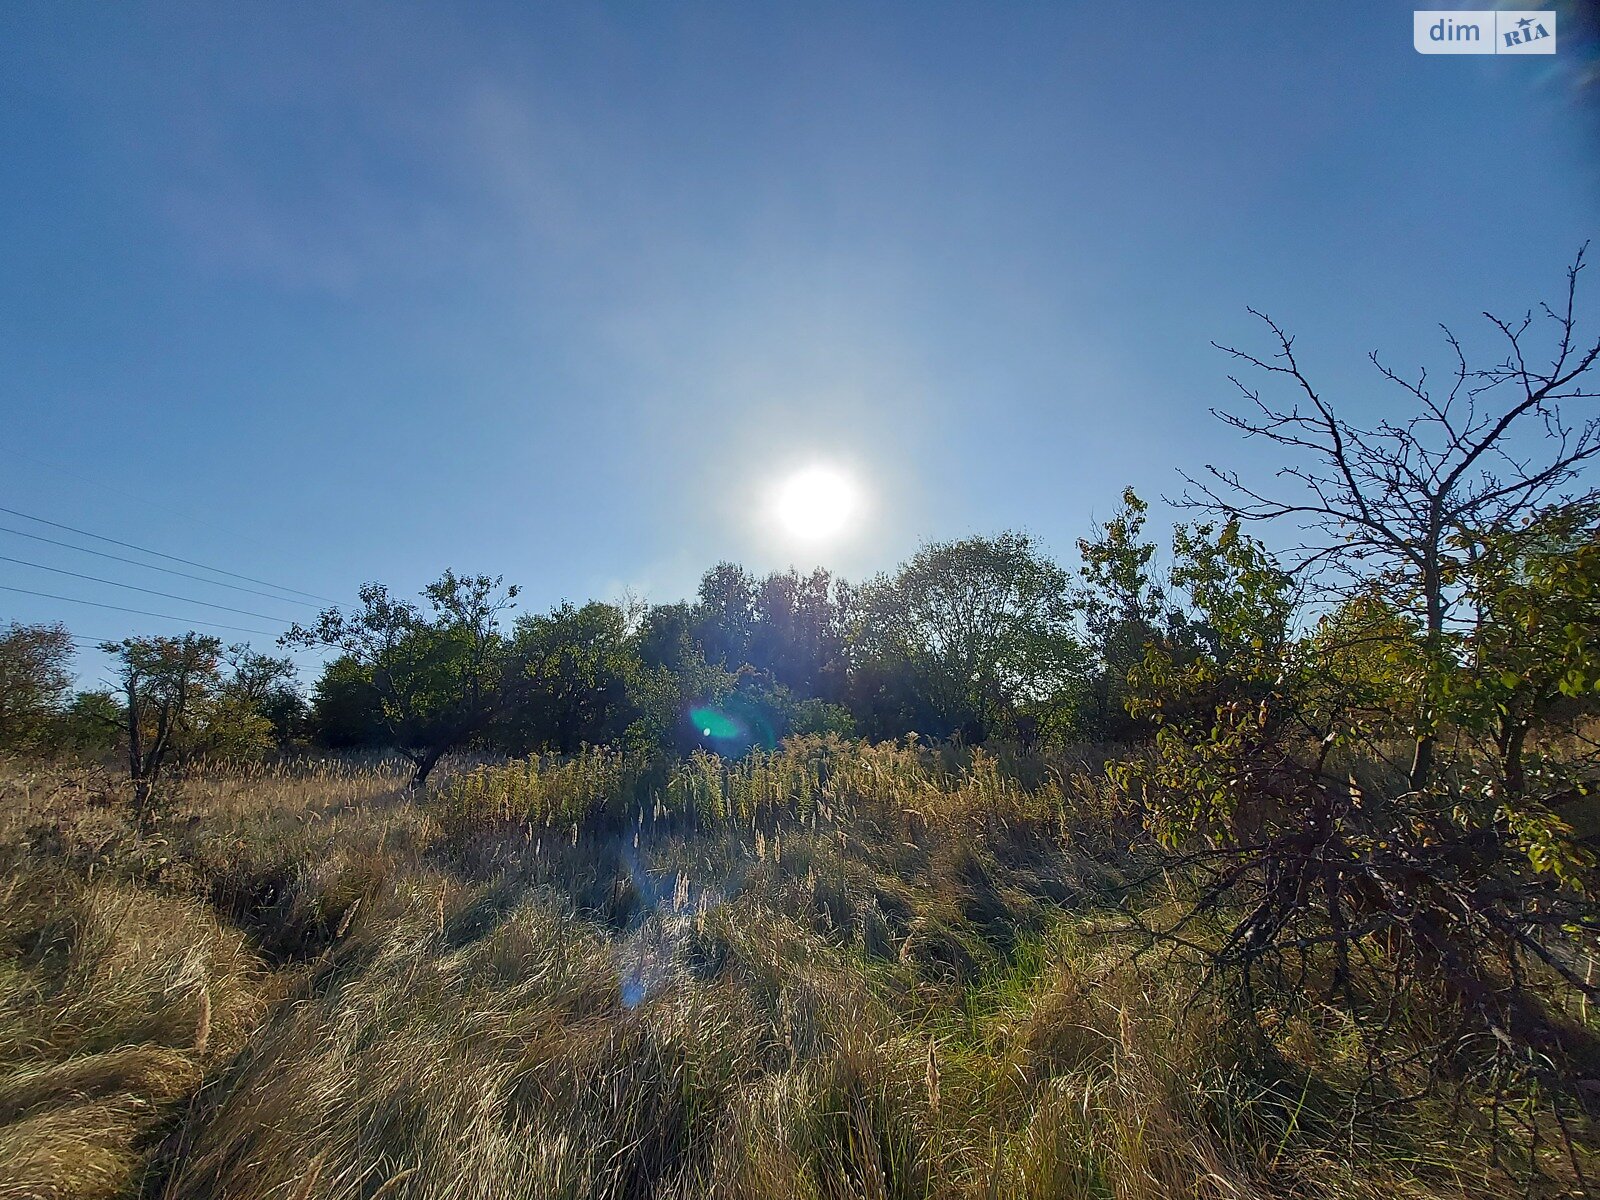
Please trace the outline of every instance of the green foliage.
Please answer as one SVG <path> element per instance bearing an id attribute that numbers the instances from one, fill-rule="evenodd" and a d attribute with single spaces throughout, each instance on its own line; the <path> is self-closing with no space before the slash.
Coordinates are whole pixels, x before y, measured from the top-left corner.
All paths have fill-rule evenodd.
<path id="1" fill-rule="evenodd" d="M 309 720 L 314 739 L 320 746 L 337 750 L 381 745 L 386 736 L 380 696 L 372 681 L 371 670 L 353 655 L 339 654 L 328 662 L 314 687 Z"/>
<path id="2" fill-rule="evenodd" d="M 429 619 L 374 584 L 364 591 L 362 612 L 325 614 L 317 628 L 293 630 L 289 642 L 340 648 L 317 684 L 309 725 L 316 740 L 326 746 L 393 745 L 416 760 L 421 779 L 443 746 L 474 744 L 512 752 L 575 752 L 585 745 L 616 745 L 686 754 L 703 747 L 725 754 L 774 745 L 790 734 L 866 731 L 897 736 L 912 729 L 980 741 L 995 734 L 1026 741 L 1068 727 L 1062 700 L 1078 686 L 1079 660 L 1063 575 L 1024 536 L 1007 535 L 930 548 L 873 591 L 879 612 L 869 619 L 856 592 L 824 571 L 776 573 L 760 580 L 727 562 L 706 573 L 695 603 L 658 605 L 636 612 L 597 602 L 521 618 L 509 637 L 488 629 L 496 612 L 485 593 L 455 616 L 442 609 Z M 896 636 L 884 637 L 882 615 L 897 612 Z M 472 582 L 448 576 L 439 585 L 453 594 Z M 464 686 L 477 678 L 478 700 Z"/>
<path id="3" fill-rule="evenodd" d="M 70 663 L 73 650 L 71 637 L 65 626 L 58 624 L 25 625 L 14 622 L 0 630 L 0 752 L 35 755 L 49 752 L 55 740 L 56 724 L 66 703 L 71 681 Z"/>
<path id="4" fill-rule="evenodd" d="M 659 606 L 648 613 L 638 634 L 640 668 L 630 687 L 630 700 L 638 715 L 627 733 L 630 744 L 639 749 L 657 748 L 685 754 L 703 744 L 701 728 L 693 722 L 689 710 L 698 705 L 719 705 L 732 691 L 737 678 L 722 666 L 710 662 L 692 634 L 692 613 L 687 605 Z"/>
<path id="5" fill-rule="evenodd" d="M 247 644 L 231 646 L 225 656 L 229 669 L 229 676 L 224 686 L 225 692 L 254 707 L 274 723 L 274 733 L 285 744 L 295 731 L 294 726 L 303 714 L 303 702 L 296 687 L 296 669 L 291 659 L 253 652 Z"/>
<path id="6" fill-rule="evenodd" d="M 538 749 L 569 754 L 586 745 L 605 745 L 617 741 L 635 718 L 632 696 L 643 666 L 626 625 L 625 614 L 615 605 L 591 602 L 579 608 L 566 603 L 548 614 L 524 616 L 517 621 L 509 653 L 516 669 L 514 702 L 503 720 L 503 731 L 496 740 L 515 753 Z"/>
<path id="7" fill-rule="evenodd" d="M 1112 776 L 1137 799 L 1151 833 L 1194 873 L 1190 914 L 1156 936 L 1172 936 L 1207 911 L 1238 913 L 1214 955 L 1215 963 L 1252 990 L 1292 969 L 1322 979 L 1369 1043 L 1375 1064 L 1397 1052 L 1384 1012 L 1436 988 L 1460 1039 L 1487 1030 L 1495 1040 L 1494 1069 L 1520 1105 L 1551 1084 L 1545 1063 L 1558 1062 L 1556 1079 L 1587 1068 L 1589 1036 L 1569 1031 L 1550 1009 L 1594 989 L 1564 964 L 1593 950 L 1595 857 L 1575 836 L 1564 810 L 1597 776 L 1582 738 L 1556 739 L 1557 717 L 1591 686 L 1600 562 L 1586 514 L 1563 507 L 1517 531 L 1477 536 L 1452 580 L 1477 618 L 1430 645 L 1425 626 L 1392 603 L 1386 587 L 1360 588 L 1296 637 L 1289 578 L 1234 525 L 1178 529 L 1173 576 L 1200 640 L 1183 654 L 1155 641 L 1130 677 L 1131 707 L 1160 726 L 1150 753 L 1112 765 Z M 1414 788 L 1388 757 L 1391 746 L 1410 746 L 1420 710 L 1428 712 L 1447 752 L 1427 789 Z M 1376 954 L 1392 965 L 1381 986 L 1352 987 L 1354 960 Z M 1525 754 L 1524 740 L 1539 729 L 1541 750 Z M 1304 1002 L 1293 990 L 1281 1002 Z"/>
<path id="8" fill-rule="evenodd" d="M 855 719 L 846 707 L 815 698 L 810 698 L 793 703 L 787 715 L 787 732 L 793 736 L 830 735 L 848 739 L 856 735 Z"/>
<path id="9" fill-rule="evenodd" d="M 1149 827 L 1165 845 L 1177 848 L 1193 837 L 1228 840 L 1236 835 L 1235 823 L 1244 794 L 1239 764 L 1252 761 L 1272 732 L 1289 662 L 1285 655 L 1286 583 L 1264 552 L 1230 525 L 1217 535 L 1210 526 L 1179 527 L 1174 536 L 1174 585 L 1190 587 L 1189 605 L 1208 635 L 1206 649 L 1180 648 L 1167 641 L 1149 641 L 1143 661 L 1129 669 L 1127 703 L 1131 715 L 1150 719 L 1158 726 L 1152 754 L 1112 766 L 1120 783 L 1144 798 Z"/>
<path id="10" fill-rule="evenodd" d="M 1550 715 L 1561 699 L 1584 700 L 1600 690 L 1600 527 L 1595 526 L 1596 512 L 1585 508 L 1557 507 L 1542 511 L 1516 531 L 1489 533 L 1479 540 L 1472 564 L 1464 573 L 1465 597 L 1478 613 L 1475 625 L 1465 638 L 1465 688 L 1472 692 L 1463 709 L 1480 719 L 1492 713 L 1526 722 Z"/>
<path id="11" fill-rule="evenodd" d="M 191 752 L 224 759 L 245 759 L 258 758 L 279 746 L 272 718 L 261 707 L 244 696 L 224 689 L 220 689 L 207 705 L 203 721 L 188 740 Z"/>
<path id="12" fill-rule="evenodd" d="M 500 632 L 500 615 L 514 604 L 519 588 L 503 586 L 501 577 L 459 576 L 449 570 L 422 590 L 430 611 L 397 599 L 381 584 L 369 583 L 360 589 L 361 608 L 349 614 L 329 608 L 310 629 L 296 624 L 282 640 L 285 645 L 333 648 L 358 665 L 378 699 L 379 719 L 390 743 L 416 765 L 415 783 L 422 784 L 442 754 L 480 737 L 503 712 L 510 693 L 511 670 L 508 639 Z"/>
<path id="13" fill-rule="evenodd" d="M 1056 710 L 1070 700 L 1081 678 L 1083 658 L 1064 572 L 1024 533 L 1005 533 L 925 546 L 893 576 L 881 577 L 861 589 L 855 603 L 854 628 L 863 668 L 857 702 L 869 715 L 865 725 L 876 737 L 913 731 L 937 737 L 955 734 L 974 744 L 993 736 L 1016 736 L 1030 726 L 1030 713 Z"/>
<path id="14" fill-rule="evenodd" d="M 100 690 L 77 692 L 61 714 L 57 723 L 59 747 L 75 755 L 97 758 L 115 749 L 120 724 L 118 701 L 112 693 Z"/>
<path id="15" fill-rule="evenodd" d="M 708 570 L 702 578 L 692 620 L 694 638 L 708 661 L 733 670 L 750 661 L 751 646 L 758 617 L 756 609 L 756 581 L 742 566 L 729 562 L 722 562 Z"/>
<path id="16" fill-rule="evenodd" d="M 1237 519 L 1219 527 L 1209 523 L 1177 526 L 1174 531 L 1172 585 L 1187 595 L 1190 623 L 1209 654 L 1220 664 L 1248 658 L 1275 659 L 1289 635 L 1294 606 L 1291 580 L 1261 543 L 1243 533 Z"/>
<path id="17" fill-rule="evenodd" d="M 232 759 L 260 757 L 269 752 L 287 749 L 298 734 L 305 704 L 295 689 L 295 669 L 291 659 L 255 653 L 246 644 L 229 647 L 223 656 L 228 669 L 198 717 L 198 735 L 193 741 L 191 752 Z"/>
<path id="18" fill-rule="evenodd" d="M 708 661 L 735 673 L 743 666 L 770 677 L 775 684 L 797 695 L 832 701 L 842 698 L 846 685 L 849 589 L 820 568 L 804 576 L 793 570 L 757 579 L 736 564 L 723 562 L 705 573 L 690 618 L 690 633 Z"/>
<path id="19" fill-rule="evenodd" d="M 13 627 L 0 641 L 0 749 L 15 753 L 99 756 L 122 744 L 134 782 L 149 788 L 170 760 L 206 755 L 246 757 L 283 746 L 297 732 L 301 706 L 290 661 L 252 653 L 247 646 L 234 646 L 224 653 L 218 640 L 191 635 L 183 638 L 134 638 L 100 647 L 115 659 L 121 696 L 101 691 L 81 692 L 67 701 L 71 639 L 64 627 Z"/>
<path id="20" fill-rule="evenodd" d="M 129 638 L 100 647 L 116 659 L 122 706 L 119 719 L 129 775 L 134 789 L 134 808 L 137 822 L 143 824 L 149 816 L 154 789 L 168 763 L 196 744 L 204 730 L 203 713 L 215 700 L 221 683 L 222 644 L 218 638 L 189 633 L 180 638 L 155 637 Z"/>
<path id="21" fill-rule="evenodd" d="M 848 653 L 847 643 L 853 594 L 849 587 L 820 568 L 805 576 L 793 571 L 771 574 L 757 584 L 754 600 L 756 622 L 752 630 L 747 663 L 771 674 L 775 681 L 798 696 L 836 703 L 844 698 L 847 683 Z"/>
<path id="22" fill-rule="evenodd" d="M 1409 716 L 1417 711 L 1430 674 L 1425 632 L 1420 622 L 1392 604 L 1380 588 L 1359 589 L 1314 622 L 1299 652 L 1304 665 L 1301 692 L 1313 728 L 1323 729 L 1347 745 L 1373 744 L 1414 733 Z"/>
<path id="23" fill-rule="evenodd" d="M 1129 487 L 1122 493 L 1122 506 L 1113 517 L 1096 531 L 1096 537 L 1079 540 L 1083 584 L 1080 596 L 1085 622 L 1092 636 L 1103 645 L 1120 625 L 1154 629 L 1162 623 L 1166 612 L 1164 591 L 1152 578 L 1155 545 L 1142 539 L 1149 506 Z"/>
<path id="24" fill-rule="evenodd" d="M 1149 734 L 1149 724 L 1129 706 L 1128 677 L 1153 643 L 1171 633 L 1174 617 L 1164 590 L 1152 573 L 1156 549 L 1143 533 L 1149 507 L 1130 487 L 1123 491 L 1121 509 L 1090 538 L 1078 540 L 1081 563 L 1074 599 L 1084 627 L 1091 661 L 1077 724 L 1085 735 L 1099 740 L 1131 741 Z"/>
<path id="25" fill-rule="evenodd" d="M 792 732 L 851 731 L 855 722 L 831 697 L 844 692 L 846 665 L 841 602 L 827 573 L 773 575 L 759 582 L 729 563 L 707 572 L 698 602 L 631 611 L 598 601 L 520 618 L 509 636 L 492 643 L 483 691 L 493 694 L 492 715 L 464 740 L 518 755 L 534 752 L 573 753 L 586 746 L 626 744 L 636 750 L 684 753 L 712 744 L 723 754 L 758 745 L 771 746 Z M 347 652 L 330 663 L 318 685 L 310 722 L 318 740 L 329 746 L 390 744 L 417 755 L 401 736 L 420 737 L 443 727 L 455 694 L 447 674 L 427 674 L 464 654 L 460 645 L 423 628 L 415 611 L 375 592 L 367 598 L 370 613 L 339 627 L 297 637 L 326 635 Z"/>
<path id="26" fill-rule="evenodd" d="M 1600 688 L 1600 529 L 1590 506 L 1560 505 L 1541 510 L 1518 529 L 1493 531 L 1477 539 L 1463 576 L 1463 591 L 1478 618 L 1461 636 L 1459 666 L 1444 677 L 1436 703 L 1449 721 L 1483 741 L 1495 761 L 1495 770 L 1475 772 L 1468 785 L 1469 796 L 1504 823 L 1536 872 L 1552 874 L 1568 887 L 1586 888 L 1595 854 L 1577 841 L 1559 809 L 1590 790 L 1597 778 L 1594 755 L 1572 751 L 1581 742 L 1579 724 L 1597 711 L 1595 697 Z M 1530 736 L 1543 732 L 1542 745 L 1529 745 Z M 1568 735 L 1559 743 L 1549 735 L 1557 730 Z"/>
<path id="27" fill-rule="evenodd" d="M 1179 725 L 1192 731 L 1216 722 L 1228 723 L 1243 707 L 1264 705 L 1289 682 L 1288 674 L 1297 669 L 1291 661 L 1287 636 L 1293 608 L 1289 580 L 1262 545 L 1241 532 L 1236 521 L 1219 528 L 1206 524 L 1174 528 L 1172 583 L 1184 606 L 1172 608 L 1168 636 L 1147 638 L 1142 660 L 1127 668 L 1125 702 L 1131 715 L 1152 720 L 1165 731 Z M 1265 725 L 1272 713 L 1270 705 L 1253 719 L 1258 726 Z"/>

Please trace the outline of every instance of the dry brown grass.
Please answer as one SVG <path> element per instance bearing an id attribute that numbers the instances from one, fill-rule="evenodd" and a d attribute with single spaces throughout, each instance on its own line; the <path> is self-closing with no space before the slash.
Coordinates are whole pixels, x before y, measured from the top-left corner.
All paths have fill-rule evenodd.
<path id="1" fill-rule="evenodd" d="M 208 1067 L 224 1063 L 240 1051 L 270 1008 L 273 985 L 242 937 L 197 903 L 114 881 L 87 883 L 58 869 L 15 870 L 0 885 L 0 1101 L 0 1196 L 99 1197 L 125 1194 L 136 1180 L 150 1147 L 148 1138 L 178 1102 L 193 1094 Z"/>
<path id="2" fill-rule="evenodd" d="M 905 745 L 868 748 L 814 741 L 731 769 L 704 759 L 667 774 L 592 758 L 459 775 L 422 804 L 403 796 L 400 771 L 333 768 L 191 775 L 168 801 L 154 835 L 134 839 L 112 789 L 91 779 L 0 776 L 0 1144 L 0 1197 L 391 1198 L 1055 1198 L 1490 1196 L 1506 1190 L 1472 1121 L 1414 1106 L 1401 1122 L 1355 1131 L 1345 1118 L 1360 1046 L 1343 1029 L 1296 1018 L 1252 1024 L 1211 997 L 1192 1004 L 1194 969 L 1182 961 L 1132 960 L 1116 912 L 1129 862 L 1115 846 L 1116 798 L 1073 772 Z"/>

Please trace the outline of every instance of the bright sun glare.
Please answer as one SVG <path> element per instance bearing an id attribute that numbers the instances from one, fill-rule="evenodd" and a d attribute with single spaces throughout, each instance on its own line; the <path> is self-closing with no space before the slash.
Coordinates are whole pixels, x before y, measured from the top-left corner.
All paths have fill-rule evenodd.
<path id="1" fill-rule="evenodd" d="M 779 484 L 773 497 L 773 511 L 777 521 L 786 532 L 799 539 L 815 542 L 829 539 L 844 533 L 861 510 L 861 494 L 854 481 L 838 469 L 824 465 L 815 465 L 798 471 Z"/>

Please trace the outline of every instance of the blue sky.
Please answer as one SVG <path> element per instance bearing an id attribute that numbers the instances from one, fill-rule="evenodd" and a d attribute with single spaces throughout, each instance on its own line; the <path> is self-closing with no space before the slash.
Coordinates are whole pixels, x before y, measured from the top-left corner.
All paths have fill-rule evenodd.
<path id="1" fill-rule="evenodd" d="M 1152 497 L 1177 492 L 1179 467 L 1272 468 L 1206 415 L 1231 395 L 1215 340 L 1258 344 L 1244 307 L 1255 304 L 1298 332 L 1304 362 L 1353 414 L 1383 411 L 1365 351 L 1438 364 L 1437 321 L 1469 330 L 1482 307 L 1519 310 L 1554 291 L 1576 246 L 1600 229 L 1600 154 L 1577 84 L 1588 58 L 1570 12 L 1556 58 L 1420 57 L 1411 48 L 1411 8 L 1392 4 L 522 4 L 6 5 L 0 30 L 0 505 L 318 595 L 346 599 L 368 578 L 412 591 L 444 568 L 506 574 L 533 608 L 633 589 L 659 601 L 680 597 L 721 557 L 762 569 L 820 561 L 856 578 L 893 565 L 923 540 L 1020 526 L 1070 562 L 1074 540 L 1129 482 Z M 798 556 L 760 517 L 765 488 L 799 463 L 841 462 L 872 494 L 871 513 L 850 538 Z M 287 618 L 311 612 L 0 533 L 0 554 Z M 0 561 L 0 584 L 248 626 L 261 622 Z M 175 623 L 0 592 L 0 619 L 62 619 L 87 636 L 166 631 Z M 62 533 L 6 516 L 0 524 L 70 541 Z"/>

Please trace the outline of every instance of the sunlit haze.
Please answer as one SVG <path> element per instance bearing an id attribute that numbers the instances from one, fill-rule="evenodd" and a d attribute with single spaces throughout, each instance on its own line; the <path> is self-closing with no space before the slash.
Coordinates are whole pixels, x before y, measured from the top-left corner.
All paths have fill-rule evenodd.
<path id="1" fill-rule="evenodd" d="M 797 471 L 780 482 L 774 490 L 771 502 L 772 514 L 780 528 L 788 535 L 807 543 L 821 543 L 836 540 L 849 534 L 863 512 L 862 496 L 858 484 L 840 469 L 827 465 L 814 465 Z"/>
<path id="2" fill-rule="evenodd" d="M 173 620 L 27 594 L 39 592 L 235 627 L 214 632 L 268 646 L 287 623 L 376 579 L 409 596 L 447 565 L 522 583 L 521 611 L 628 591 L 660 603 L 691 596 L 706 565 L 727 558 L 762 572 L 818 563 L 859 582 L 904 560 L 922 541 L 1026 527 L 1062 560 L 1128 484 L 1151 498 L 1173 493 L 1180 467 L 1276 467 L 1208 415 L 1232 390 L 1213 342 L 1250 342 L 1249 304 L 1284 320 L 1331 394 L 1370 414 L 1369 349 L 1411 366 L 1445 320 L 1469 326 L 1484 305 L 1521 309 L 1545 297 L 1600 205 L 1590 130 L 1573 88 L 1586 60 L 1577 21 L 1551 59 L 1429 58 L 1413 50 L 1410 12 L 1389 4 L 1168 6 L 1135 15 L 1057 5 L 557 5 L 174 5 L 6 5 L 0 23 L 0 359 L 6 367 L 0 505 L 302 592 L 285 605 L 185 580 L 186 596 L 267 614 L 250 618 L 1 563 L 0 619 L 65 620 L 84 638 L 169 631 Z M 94 576 L 75 552 L 3 534 L 13 557 Z M 94 680 L 105 666 L 86 642 L 78 669 Z M 796 472 L 831 463 L 854 487 Z"/>

